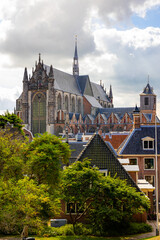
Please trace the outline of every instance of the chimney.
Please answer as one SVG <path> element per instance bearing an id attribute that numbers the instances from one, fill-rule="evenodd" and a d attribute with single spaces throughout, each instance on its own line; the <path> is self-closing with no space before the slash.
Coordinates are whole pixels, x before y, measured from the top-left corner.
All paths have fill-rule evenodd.
<path id="1" fill-rule="evenodd" d="M 137 129 L 140 128 L 140 112 L 136 104 L 135 110 L 133 112 L 133 129 Z"/>

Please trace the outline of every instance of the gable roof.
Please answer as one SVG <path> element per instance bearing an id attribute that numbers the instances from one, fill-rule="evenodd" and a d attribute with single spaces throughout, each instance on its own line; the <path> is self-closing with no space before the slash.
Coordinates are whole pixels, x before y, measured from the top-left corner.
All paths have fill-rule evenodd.
<path id="1" fill-rule="evenodd" d="M 84 96 L 91 105 L 93 107 L 98 108 L 102 108 L 102 107 L 99 103 L 93 96 L 85 95 Z"/>
<path id="2" fill-rule="evenodd" d="M 88 75 L 83 75 L 85 76 L 79 76 L 77 77 L 77 81 L 81 91 L 82 95 L 87 94 L 85 95 L 93 96 L 93 94 L 90 80 Z"/>
<path id="3" fill-rule="evenodd" d="M 140 190 L 129 174 L 127 172 L 121 164 L 117 158 L 113 150 L 110 145 L 110 144 L 104 142 L 104 141 L 99 134 L 94 134 L 86 146 L 82 151 L 78 157 L 76 161 L 81 161 L 85 158 L 91 159 L 91 165 L 94 166 L 94 165 L 98 167 L 100 169 L 107 169 L 111 177 L 118 177 L 123 180 L 125 180 L 126 179 L 128 184 L 140 191 Z"/>
<path id="4" fill-rule="evenodd" d="M 92 82 L 91 83 L 93 94 L 93 95 L 96 99 L 101 98 L 99 99 L 107 102 L 110 102 L 110 100 L 107 95 L 102 86 L 96 83 Z"/>
<path id="5" fill-rule="evenodd" d="M 119 150 L 119 154 L 137 155 L 140 154 L 146 155 L 147 154 L 155 154 L 155 140 L 154 143 L 154 149 L 149 149 L 145 150 L 144 151 L 142 142 L 144 138 L 148 137 L 152 139 L 155 139 L 155 126 L 153 125 L 143 125 L 138 129 L 134 129 L 129 135 L 125 142 L 123 142 Z M 157 146 L 158 154 L 160 154 L 160 127 L 158 124 L 157 129 Z"/>

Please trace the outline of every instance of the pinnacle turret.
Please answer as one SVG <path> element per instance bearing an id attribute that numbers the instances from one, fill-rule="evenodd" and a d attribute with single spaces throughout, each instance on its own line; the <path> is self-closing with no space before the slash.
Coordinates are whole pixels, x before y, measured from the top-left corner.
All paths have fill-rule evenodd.
<path id="1" fill-rule="evenodd" d="M 23 83 L 24 82 L 28 81 L 28 75 L 27 68 L 25 67 L 23 79 Z"/>
<path id="2" fill-rule="evenodd" d="M 76 35 L 75 42 L 75 49 L 73 61 L 73 75 L 75 76 L 79 76 L 79 69 L 78 58 L 77 43 L 77 37 Z"/>

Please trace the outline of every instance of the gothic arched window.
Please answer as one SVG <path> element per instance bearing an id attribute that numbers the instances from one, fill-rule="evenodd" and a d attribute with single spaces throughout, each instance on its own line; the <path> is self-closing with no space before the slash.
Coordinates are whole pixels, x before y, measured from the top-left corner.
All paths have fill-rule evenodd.
<path id="1" fill-rule="evenodd" d="M 65 110 L 69 111 L 68 110 L 68 96 L 66 94 L 65 99 Z"/>
<path id="2" fill-rule="evenodd" d="M 61 108 L 61 95 L 60 92 L 57 98 L 57 109 L 60 110 Z"/>
<path id="3" fill-rule="evenodd" d="M 75 99 L 76 98 L 72 97 L 72 112 L 75 112 Z"/>
<path id="4" fill-rule="evenodd" d="M 78 113 L 81 113 L 81 99 L 78 99 Z"/>
<path id="5" fill-rule="evenodd" d="M 46 98 L 42 93 L 37 93 L 33 99 L 32 104 L 32 130 L 33 134 L 40 133 L 44 133 L 46 130 Z"/>

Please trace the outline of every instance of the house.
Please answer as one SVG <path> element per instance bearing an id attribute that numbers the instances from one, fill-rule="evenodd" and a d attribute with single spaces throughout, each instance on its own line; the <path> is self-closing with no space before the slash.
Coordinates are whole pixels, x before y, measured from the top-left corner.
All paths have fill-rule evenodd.
<path id="1" fill-rule="evenodd" d="M 117 152 L 119 158 L 127 158 L 129 159 L 129 163 L 130 165 L 135 164 L 139 166 L 139 170 L 138 177 L 140 179 L 144 179 L 154 186 L 155 186 L 155 182 L 156 170 L 155 168 L 156 164 L 156 143 L 157 145 L 157 157 L 158 177 L 159 181 L 158 182 L 159 187 L 160 185 L 160 125 L 156 125 L 150 124 L 152 125 L 140 124 L 140 121 L 141 115 L 137 107 L 134 113 L 134 121 L 133 126 L 134 126 L 132 130 L 128 136 L 120 146 Z M 159 193 L 159 199 L 160 197 L 160 191 Z M 157 142 L 156 140 L 157 137 Z"/>
<path id="2" fill-rule="evenodd" d="M 69 142 L 71 149 L 76 151 L 72 151 L 72 152 L 70 160 L 70 164 L 74 162 L 75 161 L 81 161 L 86 158 L 91 159 L 91 165 L 94 166 L 98 167 L 101 172 L 105 175 L 110 174 L 111 177 L 118 177 L 123 180 L 126 180 L 129 185 L 135 188 L 136 188 L 137 191 L 141 192 L 145 192 L 150 199 L 151 199 L 151 203 L 153 202 L 153 198 L 152 197 L 154 189 L 154 187 L 146 181 L 144 182 L 139 182 L 138 178 L 138 174 L 139 168 L 137 165 L 127 165 L 130 161 L 125 159 L 123 162 L 122 159 L 118 159 L 116 151 L 113 148 L 109 142 L 105 142 L 101 136 L 97 133 L 95 133 L 86 144 L 86 142 Z M 64 218 L 70 221 L 70 218 L 68 209 L 68 205 L 64 202 L 62 200 L 62 211 L 59 217 L 57 218 Z M 146 214 L 142 214 L 137 216 L 136 217 L 137 221 L 146 221 Z"/>

